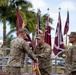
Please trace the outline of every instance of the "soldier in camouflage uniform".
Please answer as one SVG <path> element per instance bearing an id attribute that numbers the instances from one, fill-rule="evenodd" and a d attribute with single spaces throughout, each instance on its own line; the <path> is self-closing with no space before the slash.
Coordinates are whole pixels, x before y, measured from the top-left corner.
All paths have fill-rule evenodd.
<path id="1" fill-rule="evenodd" d="M 38 45 L 35 47 L 34 52 L 35 53 L 37 58 L 38 58 L 38 63 L 39 69 L 41 73 L 41 75 L 51 75 L 51 54 L 52 50 L 50 45 L 44 42 L 44 35 L 38 35 L 37 39 L 36 37 Z M 37 75 L 39 75 L 38 73 Z"/>
<path id="2" fill-rule="evenodd" d="M 76 32 L 71 32 L 71 34 L 69 36 L 69 42 L 73 44 L 72 45 L 67 52 L 66 62 L 65 67 L 66 65 L 66 74 L 69 75 L 76 75 Z"/>
<path id="3" fill-rule="evenodd" d="M 19 36 L 11 41 L 10 46 L 11 50 L 10 51 L 9 58 L 7 64 L 9 66 L 8 71 L 9 71 L 9 75 L 21 75 L 21 69 L 20 71 L 21 68 L 24 64 L 25 54 L 26 54 L 32 59 L 35 61 L 36 61 L 36 57 L 35 56 L 30 49 L 28 44 L 27 43 L 24 39 L 28 38 L 27 37 L 26 33 L 27 34 L 28 33 L 27 29 L 23 28 L 22 27 L 19 31 Z"/>

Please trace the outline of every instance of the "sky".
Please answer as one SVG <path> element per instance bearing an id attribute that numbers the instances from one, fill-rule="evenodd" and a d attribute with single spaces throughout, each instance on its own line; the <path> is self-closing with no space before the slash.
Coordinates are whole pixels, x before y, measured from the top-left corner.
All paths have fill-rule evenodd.
<path id="1" fill-rule="evenodd" d="M 58 18 L 59 6 L 61 8 L 60 13 L 61 13 L 62 27 L 62 33 L 64 29 L 64 28 L 67 15 L 67 10 L 69 10 L 69 15 L 70 19 L 69 17 L 70 21 L 68 34 L 70 34 L 70 32 L 74 32 L 72 31 L 76 32 L 76 24 L 75 26 L 76 22 L 76 0 L 26 0 L 29 1 L 33 4 L 33 9 L 36 13 L 38 8 L 39 9 L 41 10 L 41 15 L 48 13 L 47 12 L 47 8 L 51 9 L 49 11 L 49 13 L 51 18 L 53 18 L 53 24 L 50 25 L 55 29 L 56 29 L 57 24 L 58 20 Z M 3 29 L 2 31 L 3 27 L 2 23 L 0 23 L 0 24 L 0 37 L 3 37 Z M 53 40 L 55 36 L 55 30 L 53 30 L 52 29 L 51 33 Z M 8 22 L 7 24 L 7 32 L 6 30 L 7 34 L 10 29 L 8 25 Z"/>
<path id="2" fill-rule="evenodd" d="M 56 28 L 58 20 L 58 16 L 59 8 L 61 8 L 60 12 L 61 16 L 62 26 L 62 34 L 64 32 L 64 28 L 67 16 L 67 10 L 69 10 L 69 21 L 70 19 L 69 25 L 69 29 L 68 34 L 70 34 L 70 32 L 76 32 L 76 0 L 27 0 L 29 1 L 33 4 L 33 8 L 36 13 L 38 8 L 39 9 L 41 10 L 41 15 L 46 14 L 48 12 L 47 9 L 48 7 L 50 9 L 49 12 L 51 18 L 53 18 L 53 24 L 50 25 L 55 29 L 55 30 L 52 30 L 51 32 L 52 40 L 54 40 L 55 36 L 55 32 Z M 63 36 L 63 37 L 65 41 L 65 36 Z"/>
<path id="3" fill-rule="evenodd" d="M 33 5 L 33 9 L 37 12 L 38 7 L 41 10 L 41 13 L 42 15 L 44 14 L 47 13 L 47 8 L 51 9 L 49 10 L 50 17 L 53 18 L 53 24 L 50 25 L 55 29 L 56 29 L 57 23 L 58 22 L 58 12 L 59 12 L 59 6 L 61 8 L 60 13 L 61 13 L 61 20 L 62 20 L 62 33 L 64 29 L 66 18 L 67 17 L 67 10 L 69 10 L 69 16 L 70 18 L 69 19 L 70 19 L 69 30 L 68 33 L 72 32 L 72 31 L 76 31 L 76 25 L 75 24 L 76 24 L 76 18 L 75 15 L 76 15 L 76 0 L 29 0 Z M 54 30 L 55 33 L 55 30 Z M 52 30 L 53 31 L 53 30 Z"/>

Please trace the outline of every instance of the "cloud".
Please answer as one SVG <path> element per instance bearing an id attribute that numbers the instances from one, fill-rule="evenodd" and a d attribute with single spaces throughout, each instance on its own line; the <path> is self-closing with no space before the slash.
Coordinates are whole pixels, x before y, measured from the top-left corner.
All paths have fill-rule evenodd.
<path id="1" fill-rule="evenodd" d="M 45 0 L 30 0 L 33 5 L 33 7 L 35 10 L 35 12 L 37 12 L 37 8 L 40 8 L 41 12 L 44 14 L 48 13 L 47 12 L 47 8 L 49 7 L 48 2 L 45 2 Z M 50 5 L 50 10 L 49 11 L 50 17 L 57 20 L 57 16 L 56 18 L 57 14 L 57 13 L 52 12 L 52 9 Z"/>
<path id="2" fill-rule="evenodd" d="M 47 5 L 45 1 L 43 0 L 30 0 L 33 5 L 33 7 L 35 10 L 36 12 L 39 7 L 40 10 L 44 10 Z"/>
<path id="3" fill-rule="evenodd" d="M 76 10 L 76 2 L 70 1 L 63 1 L 65 2 L 61 2 L 58 6 L 59 7 L 61 7 L 61 9 L 66 10 L 67 9 L 72 10 Z"/>

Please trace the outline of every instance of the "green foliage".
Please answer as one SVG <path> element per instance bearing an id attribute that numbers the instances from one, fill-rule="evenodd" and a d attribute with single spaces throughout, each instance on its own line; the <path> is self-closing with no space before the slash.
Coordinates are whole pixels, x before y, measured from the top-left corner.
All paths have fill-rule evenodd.
<path id="1" fill-rule="evenodd" d="M 8 0 L 0 0 L 0 7 L 4 7 L 7 6 Z"/>
<path id="2" fill-rule="evenodd" d="M 3 53 L 1 49 L 0 51 L 0 55 L 4 54 Z"/>

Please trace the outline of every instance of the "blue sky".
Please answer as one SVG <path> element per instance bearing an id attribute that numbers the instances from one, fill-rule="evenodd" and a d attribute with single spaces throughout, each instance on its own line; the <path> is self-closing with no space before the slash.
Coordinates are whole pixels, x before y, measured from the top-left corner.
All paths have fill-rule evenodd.
<path id="1" fill-rule="evenodd" d="M 52 25 L 51 26 L 55 29 L 56 29 L 56 27 L 58 19 L 58 10 L 59 12 L 58 8 L 61 7 L 61 12 L 60 10 L 62 22 L 62 32 L 63 32 L 66 19 L 67 13 L 67 9 L 69 9 L 70 21 L 68 34 L 72 31 L 76 31 L 76 24 L 75 26 L 76 22 L 76 0 L 27 0 L 29 1 L 33 4 L 33 8 L 36 13 L 38 8 L 42 11 L 41 12 L 42 16 L 43 14 L 47 13 L 47 8 L 48 8 L 51 10 L 49 11 L 50 17 L 54 18 L 52 19 L 54 20 Z M 2 31 L 3 27 L 3 26 L 0 22 L 0 35 L 2 38 L 3 34 L 3 29 Z M 51 32 L 52 38 L 54 38 L 55 34 L 55 30 L 51 30 L 53 31 Z M 10 30 L 8 26 L 7 28 L 7 32 Z"/>

